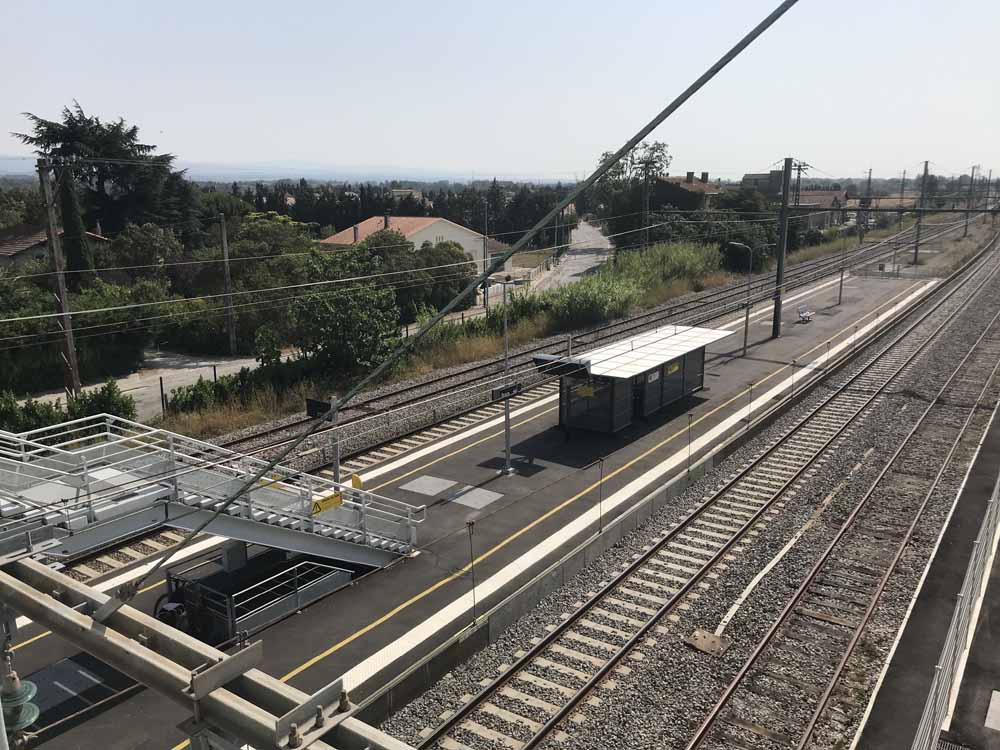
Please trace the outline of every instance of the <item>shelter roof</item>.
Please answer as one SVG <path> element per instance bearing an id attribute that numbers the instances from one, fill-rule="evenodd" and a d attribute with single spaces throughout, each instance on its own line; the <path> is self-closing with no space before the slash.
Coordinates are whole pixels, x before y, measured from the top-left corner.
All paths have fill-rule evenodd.
<path id="1" fill-rule="evenodd" d="M 606 345 L 577 356 L 579 360 L 589 362 L 590 374 L 618 378 L 627 378 L 640 374 L 676 358 L 732 335 L 732 331 L 676 325 L 668 325 L 625 340 Z"/>

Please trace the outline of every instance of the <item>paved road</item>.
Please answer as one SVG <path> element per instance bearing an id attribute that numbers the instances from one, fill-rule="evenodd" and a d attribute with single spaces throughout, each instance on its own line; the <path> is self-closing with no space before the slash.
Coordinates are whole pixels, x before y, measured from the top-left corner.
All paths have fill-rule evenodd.
<path id="1" fill-rule="evenodd" d="M 165 392 L 169 394 L 170 390 L 179 386 L 194 383 L 201 377 L 209 380 L 213 379 L 213 364 L 219 376 L 237 372 L 244 367 L 256 368 L 258 362 L 252 357 L 202 357 L 162 351 L 147 351 L 144 362 L 139 371 L 116 379 L 122 391 L 132 396 L 136 403 L 138 421 L 146 421 L 161 414 L 159 378 L 163 378 Z M 35 397 L 43 402 L 66 398 L 62 390 Z M 100 387 L 101 383 L 85 385 L 85 391 L 91 387 Z"/>
<path id="2" fill-rule="evenodd" d="M 575 244 L 561 258 L 559 264 L 541 276 L 532 287 L 538 290 L 551 289 L 576 281 L 609 258 L 611 250 L 610 242 L 596 226 L 581 220 L 571 236 L 571 242 Z"/>

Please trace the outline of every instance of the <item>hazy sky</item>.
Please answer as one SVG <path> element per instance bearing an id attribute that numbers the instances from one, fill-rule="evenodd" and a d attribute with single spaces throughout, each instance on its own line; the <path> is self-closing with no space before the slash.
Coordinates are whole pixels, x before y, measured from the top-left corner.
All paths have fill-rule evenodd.
<path id="1" fill-rule="evenodd" d="M 775 0 L 669 0 L 451 2 L 355 2 L 300 0 L 293 2 L 89 2 L 5 0 L 1 5 L 0 155 L 28 154 L 8 132 L 25 129 L 23 110 L 52 118 L 75 97 L 88 112 L 110 119 L 122 116 L 140 126 L 143 138 L 189 162 L 302 166 L 384 167 L 483 176 L 584 177 L 601 151 L 616 148 L 778 4 Z M 913 173 L 926 158 L 940 174 L 966 170 L 974 163 L 1000 168 L 997 137 L 1000 108 L 996 48 L 1000 25 L 998 0 L 884 0 L 880 2 L 804 0 L 654 133 L 675 155 L 671 173 L 705 170 L 722 177 L 763 170 L 785 155 L 804 159 L 829 175 Z"/>

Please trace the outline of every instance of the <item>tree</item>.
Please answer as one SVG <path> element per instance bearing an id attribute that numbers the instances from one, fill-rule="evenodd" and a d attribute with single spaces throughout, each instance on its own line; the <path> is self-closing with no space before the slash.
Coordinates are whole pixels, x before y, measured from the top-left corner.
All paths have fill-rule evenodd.
<path id="1" fill-rule="evenodd" d="M 67 283 L 70 289 L 79 290 L 81 284 L 91 279 L 94 268 L 94 260 L 81 216 L 76 186 L 72 170 L 63 167 L 60 171 L 59 188 L 59 200 L 63 234 L 61 238 L 68 276 Z"/>
<path id="2" fill-rule="evenodd" d="M 360 284 L 341 289 L 331 294 L 316 294 L 294 301 L 293 314 L 296 321 L 294 343 L 326 373 L 335 379 L 357 372 L 373 369 L 386 359 L 398 342 L 398 311 L 391 291 L 371 284 Z"/>
<path id="3" fill-rule="evenodd" d="M 127 223 L 169 223 L 176 219 L 187 221 L 196 204 L 196 193 L 187 186 L 182 174 L 171 170 L 175 157 L 171 154 L 156 154 L 156 146 L 140 142 L 138 128 L 121 119 L 109 123 L 87 113 L 75 101 L 72 107 L 63 107 L 60 120 L 48 120 L 30 113 L 24 113 L 32 127 L 32 133 L 13 133 L 24 143 L 34 147 L 40 156 L 81 158 L 82 162 L 74 165 L 74 173 L 86 190 L 83 211 L 86 224 L 93 227 L 99 221 L 103 230 L 113 233 L 122 230 Z"/>

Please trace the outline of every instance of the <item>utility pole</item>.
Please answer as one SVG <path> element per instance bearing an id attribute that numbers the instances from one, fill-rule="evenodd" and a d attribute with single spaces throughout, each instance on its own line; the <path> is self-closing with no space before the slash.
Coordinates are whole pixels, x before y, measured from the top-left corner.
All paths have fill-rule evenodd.
<path id="1" fill-rule="evenodd" d="M 484 223 L 482 243 L 482 254 L 483 258 L 482 273 L 485 273 L 489 265 L 488 240 L 488 216 L 489 210 L 488 195 L 483 200 L 484 206 Z M 488 312 L 489 306 L 489 279 L 483 281 L 483 295 L 484 307 Z"/>
<path id="2" fill-rule="evenodd" d="M 975 173 L 977 166 L 973 165 L 971 168 L 970 175 L 969 191 L 965 214 L 965 222 L 964 226 L 963 237 L 966 237 L 968 233 L 969 219 L 973 201 L 975 177 Z"/>
<path id="3" fill-rule="evenodd" d="M 230 355 L 236 355 L 237 349 L 236 330 L 234 312 L 232 304 L 232 289 L 227 231 L 225 215 L 221 212 L 219 216 L 223 254 L 226 303 L 226 320 L 228 335 Z"/>
<path id="4" fill-rule="evenodd" d="M 898 216 L 899 229 L 902 230 L 903 209 L 902 211 L 905 198 L 905 187 L 907 171 L 904 168 L 902 175 L 899 206 L 900 210 Z"/>
<path id="5" fill-rule="evenodd" d="M 791 175 L 793 159 L 789 157 L 784 160 L 782 183 L 782 194 L 778 228 L 777 249 L 778 254 L 772 328 L 772 337 L 777 339 L 781 334 L 782 299 L 784 280 L 784 272 L 787 241 L 789 196 L 791 184 Z"/>
<path id="6" fill-rule="evenodd" d="M 643 250 L 649 247 L 649 218 L 650 206 L 649 183 L 649 172 L 652 165 L 651 161 L 647 159 L 643 164 L 643 185 L 642 208 L 642 214 L 641 212 L 643 232 L 642 236 Z"/>
<path id="7" fill-rule="evenodd" d="M 64 338 L 64 349 L 62 354 L 64 365 L 64 377 L 67 399 L 75 398 L 80 393 L 81 385 L 68 294 L 65 279 L 65 261 L 62 252 L 52 186 L 52 163 L 48 158 L 38 159 L 37 167 L 46 207 L 48 241 L 57 284 L 56 309 L 60 317 L 56 319 L 63 332 Z M 64 166 L 61 172 L 61 179 L 72 179 L 72 175 Z"/>
<path id="8" fill-rule="evenodd" d="M 916 266 L 918 262 L 921 229 L 927 177 L 928 177 L 928 167 L 929 163 L 926 159 L 924 164 L 917 215 L 917 220 L 915 234 L 915 239 L 913 265 Z"/>
<path id="9" fill-rule="evenodd" d="M 859 247 L 863 241 L 863 237 L 869 227 L 871 213 L 870 210 L 872 206 L 872 190 L 871 186 L 872 174 L 872 169 L 869 168 L 867 180 L 865 205 L 866 209 L 864 213 L 864 219 L 863 226 L 859 226 Z"/>
<path id="10" fill-rule="evenodd" d="M 809 166 L 802 162 L 798 162 L 795 164 L 796 178 L 794 192 L 794 205 L 800 205 L 801 201 L 801 179 L 803 171 Z"/>

